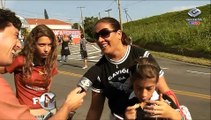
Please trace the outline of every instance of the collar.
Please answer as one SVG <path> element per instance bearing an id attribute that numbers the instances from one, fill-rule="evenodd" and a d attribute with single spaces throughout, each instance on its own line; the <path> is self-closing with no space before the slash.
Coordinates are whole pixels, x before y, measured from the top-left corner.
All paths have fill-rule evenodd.
<path id="1" fill-rule="evenodd" d="M 106 59 L 111 63 L 117 65 L 121 64 L 122 63 L 126 60 L 129 55 L 131 47 L 132 46 L 128 45 L 127 48 L 126 52 L 122 58 L 120 60 L 116 61 L 115 61 L 111 59 L 105 55 Z"/>
<path id="2" fill-rule="evenodd" d="M 159 98 L 159 93 L 158 95 L 157 91 L 154 91 L 151 98 L 149 99 L 152 100 L 158 100 Z M 135 94 L 134 92 L 134 90 L 130 95 L 129 98 L 129 100 L 137 96 Z"/>

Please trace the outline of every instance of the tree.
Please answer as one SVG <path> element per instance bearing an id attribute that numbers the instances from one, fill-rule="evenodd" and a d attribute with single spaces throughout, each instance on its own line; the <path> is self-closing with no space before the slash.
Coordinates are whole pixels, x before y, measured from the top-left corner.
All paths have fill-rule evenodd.
<path id="1" fill-rule="evenodd" d="M 44 9 L 44 15 L 45 19 L 49 19 L 49 17 L 46 9 Z"/>
<path id="2" fill-rule="evenodd" d="M 88 36 L 88 39 L 93 39 L 93 30 L 94 24 L 98 21 L 98 17 L 92 17 L 94 16 L 90 17 L 85 17 L 84 24 L 85 31 L 86 35 L 86 39 Z"/>
<path id="3" fill-rule="evenodd" d="M 80 25 L 79 27 L 79 23 L 74 23 L 72 27 L 73 29 L 77 29 L 81 30 Z"/>

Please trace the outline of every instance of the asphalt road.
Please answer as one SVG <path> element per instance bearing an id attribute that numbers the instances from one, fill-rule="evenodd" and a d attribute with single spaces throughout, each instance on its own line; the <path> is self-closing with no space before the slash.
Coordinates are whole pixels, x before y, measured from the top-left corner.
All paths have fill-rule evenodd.
<path id="1" fill-rule="evenodd" d="M 198 66 L 181 62 L 159 58 L 155 58 L 165 72 L 165 76 L 168 84 L 175 93 L 179 100 L 181 105 L 186 105 L 191 113 L 193 120 L 211 120 L 210 113 L 210 106 L 211 108 L 210 102 L 211 98 L 210 93 L 210 68 L 202 66 Z M 66 96 L 76 85 L 81 76 L 85 73 L 87 69 L 86 70 L 80 69 L 83 65 L 81 61 L 77 49 L 75 52 L 72 48 L 72 53 L 68 62 L 66 63 L 58 63 L 59 74 L 54 77 L 52 86 L 50 90 L 56 94 L 57 106 L 61 106 Z M 88 111 L 91 99 L 91 91 L 89 91 L 85 99 L 83 104 L 77 111 L 73 119 L 76 120 L 84 120 Z M 100 56 L 100 51 L 96 50 L 89 49 L 89 56 L 90 58 L 89 65 L 90 68 L 96 62 L 91 62 L 98 60 Z M 104 110 L 102 115 L 101 120 L 108 120 L 110 112 L 106 103 L 104 106 Z M 7 80 L 14 88 L 13 75 L 5 74 L 4 76 Z M 74 48 L 76 46 L 70 46 Z M 97 53 L 95 53 L 98 52 L 98 56 Z"/>

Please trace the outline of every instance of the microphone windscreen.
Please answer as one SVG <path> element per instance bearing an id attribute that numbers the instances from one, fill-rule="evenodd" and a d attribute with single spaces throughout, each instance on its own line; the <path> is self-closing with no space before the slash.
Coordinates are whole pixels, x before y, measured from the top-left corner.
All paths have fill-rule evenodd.
<path id="1" fill-rule="evenodd" d="M 88 91 L 88 90 L 92 85 L 93 83 L 88 79 L 86 77 L 82 77 L 80 81 L 78 82 L 77 86 L 81 87 L 83 90 L 84 91 Z"/>

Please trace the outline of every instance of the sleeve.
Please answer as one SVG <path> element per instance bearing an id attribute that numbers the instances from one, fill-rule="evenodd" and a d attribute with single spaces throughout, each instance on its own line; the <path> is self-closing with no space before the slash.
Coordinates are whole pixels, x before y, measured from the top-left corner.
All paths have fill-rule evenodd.
<path id="1" fill-rule="evenodd" d="M 101 73 L 101 68 L 100 70 L 99 66 L 95 65 L 89 69 L 84 75 L 83 78 L 85 78 L 91 81 L 92 82 L 92 86 L 90 87 L 92 87 L 92 91 L 97 93 L 101 93 L 102 92 L 102 88 L 103 86 L 101 82 L 102 82 L 101 79 L 101 75 L 100 77 Z"/>
<path id="2" fill-rule="evenodd" d="M 20 56 L 19 56 L 15 58 L 14 59 L 11 65 L 5 67 L 6 72 L 12 73 L 13 72 L 18 68 L 21 68 L 24 64 L 24 58 Z"/>
<path id="3" fill-rule="evenodd" d="M 0 77 L 0 89 L 1 87 L 0 94 L 0 105 L 1 107 L 0 112 L 1 116 L 0 114 L 0 119 L 14 119 L 19 120 L 24 119 L 31 120 L 35 120 L 35 119 L 30 113 L 29 108 L 25 105 L 21 105 L 18 100 L 15 96 L 15 95 L 8 83 Z"/>

